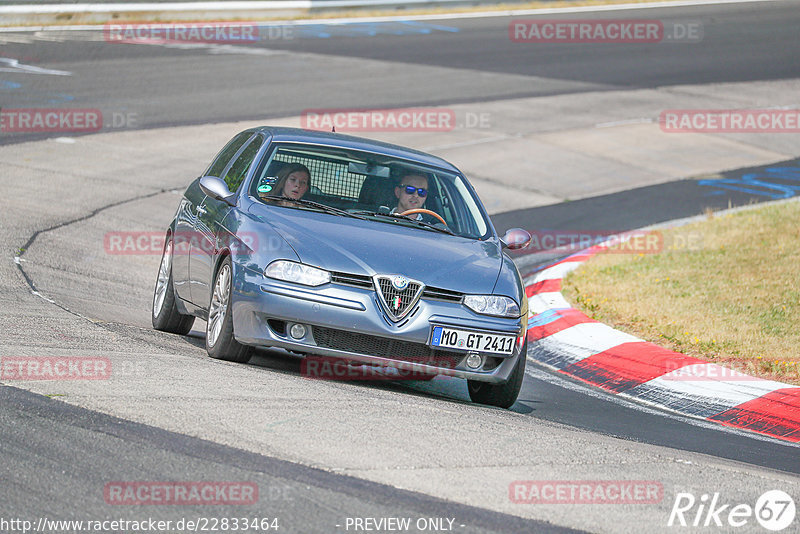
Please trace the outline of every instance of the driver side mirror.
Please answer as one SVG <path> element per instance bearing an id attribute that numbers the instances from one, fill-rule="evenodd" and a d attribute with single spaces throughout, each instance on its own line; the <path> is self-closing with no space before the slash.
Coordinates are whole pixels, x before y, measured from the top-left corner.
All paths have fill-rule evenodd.
<path id="1" fill-rule="evenodd" d="M 235 206 L 235 202 L 234 199 L 237 194 L 230 192 L 226 183 L 220 178 L 213 176 L 205 176 L 200 179 L 199 186 L 203 192 L 212 198 L 226 203 L 231 206 Z"/>
<path id="2" fill-rule="evenodd" d="M 514 250 L 525 248 L 529 244 L 532 238 L 531 234 L 525 230 L 520 228 L 512 228 L 507 231 L 501 239 L 502 247 Z"/>

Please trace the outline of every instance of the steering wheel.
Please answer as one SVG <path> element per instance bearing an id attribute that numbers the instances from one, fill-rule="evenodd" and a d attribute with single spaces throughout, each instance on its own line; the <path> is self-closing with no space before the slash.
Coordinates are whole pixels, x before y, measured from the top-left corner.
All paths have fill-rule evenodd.
<path id="1" fill-rule="evenodd" d="M 447 223 L 445 221 L 440 215 L 435 212 L 431 210 L 422 208 L 414 209 L 407 210 L 399 214 L 400 216 L 404 216 L 412 214 L 420 213 L 424 213 L 436 217 L 440 221 L 447 227 Z"/>

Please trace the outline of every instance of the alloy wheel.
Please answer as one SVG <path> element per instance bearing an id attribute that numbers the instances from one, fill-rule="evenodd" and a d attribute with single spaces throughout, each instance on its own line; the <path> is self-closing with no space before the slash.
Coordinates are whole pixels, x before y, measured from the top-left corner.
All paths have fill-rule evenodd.
<path id="1" fill-rule="evenodd" d="M 223 327 L 229 303 L 230 291 L 230 281 L 231 271 L 228 264 L 222 266 L 217 276 L 212 296 L 207 325 L 207 342 L 209 347 L 213 347 L 216 342 Z"/>

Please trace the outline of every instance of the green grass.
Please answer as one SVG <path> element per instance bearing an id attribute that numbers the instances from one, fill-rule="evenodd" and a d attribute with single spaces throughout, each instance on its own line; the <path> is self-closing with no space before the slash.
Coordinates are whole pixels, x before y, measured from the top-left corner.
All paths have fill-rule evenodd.
<path id="1" fill-rule="evenodd" d="M 623 331 L 680 352 L 732 367 L 749 374 L 800 384 L 800 202 L 792 202 L 722 216 L 663 232 L 665 250 L 656 254 L 601 254 L 564 279 L 564 294 L 571 303 L 588 315 Z"/>

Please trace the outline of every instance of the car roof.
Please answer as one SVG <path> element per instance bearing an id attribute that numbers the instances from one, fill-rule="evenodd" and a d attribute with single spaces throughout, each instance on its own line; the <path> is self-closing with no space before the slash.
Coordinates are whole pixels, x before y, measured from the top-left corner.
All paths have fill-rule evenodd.
<path id="1" fill-rule="evenodd" d="M 397 145 L 369 139 L 332 132 L 328 132 L 285 127 L 264 126 L 251 129 L 253 131 L 260 131 L 272 136 L 274 142 L 289 142 L 315 144 L 333 147 L 379 153 L 383 155 L 404 159 L 440 168 L 451 172 L 460 173 L 458 169 L 444 159 L 419 151 Z"/>

